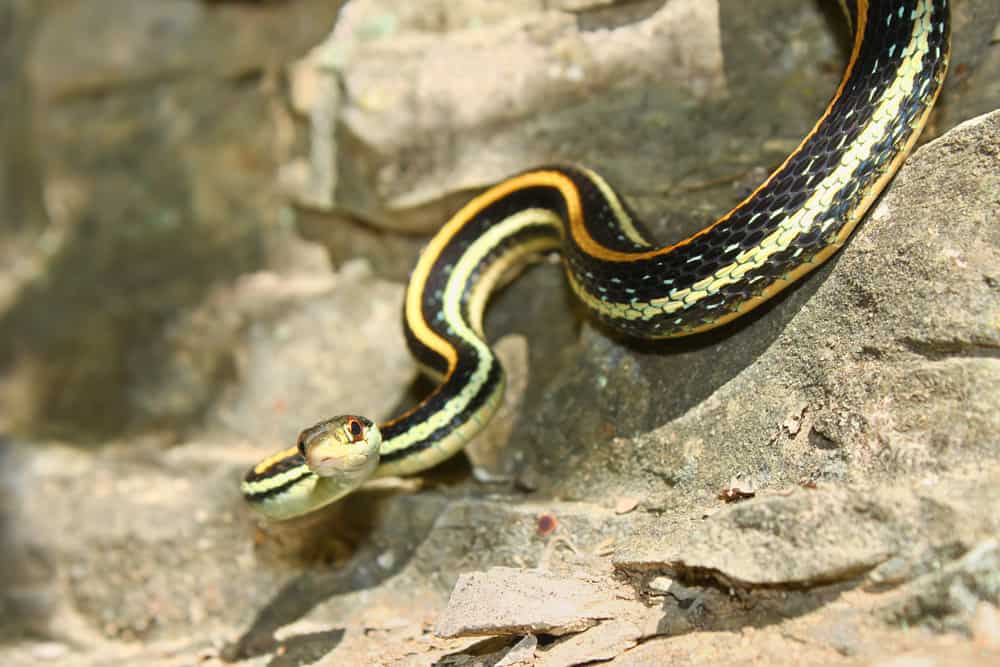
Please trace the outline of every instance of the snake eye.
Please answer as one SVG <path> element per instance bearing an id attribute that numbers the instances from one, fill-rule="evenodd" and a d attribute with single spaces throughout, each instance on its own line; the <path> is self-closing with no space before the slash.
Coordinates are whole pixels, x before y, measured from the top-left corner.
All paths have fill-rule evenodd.
<path id="1" fill-rule="evenodd" d="M 360 421 L 352 418 L 348 421 L 347 428 L 354 442 L 358 442 L 362 439 L 363 431 L 363 427 Z"/>
<path id="2" fill-rule="evenodd" d="M 301 456 L 306 457 L 306 449 L 305 438 L 302 436 L 305 434 L 300 434 L 297 440 L 296 445 L 298 451 Z"/>

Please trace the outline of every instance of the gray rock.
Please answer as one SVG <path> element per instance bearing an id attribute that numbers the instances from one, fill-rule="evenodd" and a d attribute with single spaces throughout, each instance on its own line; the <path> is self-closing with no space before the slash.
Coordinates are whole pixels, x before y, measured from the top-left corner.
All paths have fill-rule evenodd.
<path id="1" fill-rule="evenodd" d="M 335 414 L 356 413 L 381 421 L 388 419 L 406 397 L 406 389 L 416 374 L 398 323 L 404 294 L 399 285 L 375 279 L 363 265 L 359 271 L 343 270 L 335 275 L 318 271 L 295 278 L 264 274 L 245 281 L 214 303 L 241 314 L 247 328 L 238 347 L 232 347 L 232 336 L 220 338 L 230 345 L 227 351 L 235 361 L 236 380 L 231 390 L 218 400 L 210 416 L 215 427 L 272 449 L 293 442 L 299 430 Z M 217 310 L 208 322 L 231 317 Z M 205 321 L 196 330 L 205 331 Z M 396 392 L 385 390 L 395 385 Z"/>
<path id="2" fill-rule="evenodd" d="M 981 604 L 985 602 L 994 606 L 1000 603 L 1000 547 L 996 539 L 987 539 L 976 545 L 960 558 L 941 567 L 939 571 L 930 573 L 914 581 L 899 592 L 882 610 L 883 617 L 893 624 L 908 625 L 928 622 L 939 629 L 959 630 L 971 634 L 971 627 Z"/>
<path id="3" fill-rule="evenodd" d="M 528 634 L 512 647 L 496 665 L 496 667 L 514 667 L 519 664 L 531 665 L 534 661 L 535 653 L 538 643 L 537 636 Z"/>
<path id="4" fill-rule="evenodd" d="M 634 97 L 654 85 L 680 106 L 718 95 L 725 89 L 717 6 L 693 0 L 676 0 L 630 21 L 627 9 L 617 17 L 616 31 L 601 30 L 599 11 L 589 16 L 594 26 L 546 3 L 436 3 L 415 13 L 402 4 L 373 1 L 354 2 L 341 16 L 329 40 L 307 58 L 308 80 L 322 82 L 338 73 L 340 85 L 314 84 L 321 90 L 308 98 L 313 133 L 310 170 L 302 172 L 296 195 L 305 204 L 337 207 L 389 229 L 432 231 L 455 202 L 454 194 L 485 186 L 529 166 L 560 160 L 580 161 L 599 149 L 597 143 L 625 129 L 628 119 L 621 108 L 606 116 L 615 125 L 604 129 L 591 147 L 579 146 L 589 135 L 576 129 L 572 156 L 565 151 L 567 131 L 596 109 L 589 99 Z M 428 29 L 426 16 L 432 10 L 439 16 L 440 29 Z M 453 150 L 454 132 L 462 133 L 463 150 Z M 334 164 L 327 163 L 330 150 L 338 151 Z"/>
<path id="5" fill-rule="evenodd" d="M 616 566 L 631 573 L 666 573 L 678 578 L 699 581 L 711 579 L 726 587 L 814 587 L 842 580 L 857 579 L 898 553 L 911 554 L 916 544 L 945 545 L 962 534 L 958 510 L 942 507 L 930 499 L 913 498 L 904 492 L 883 493 L 873 490 L 825 489 L 821 491 L 802 490 L 791 495 L 756 499 L 723 509 L 702 522 L 673 525 L 662 522 L 633 535 L 614 555 Z M 936 505 L 945 523 L 926 526 L 921 515 Z"/>
<path id="6" fill-rule="evenodd" d="M 995 460 L 1000 442 L 1000 371 L 995 360 L 1000 338 L 994 315 L 1000 311 L 998 236 L 1000 173 L 998 112 L 967 122 L 916 152 L 839 258 L 764 312 L 729 330 L 698 341 L 665 342 L 656 349 L 611 341 L 595 332 L 585 335 L 575 361 L 547 387 L 550 397 L 515 430 L 514 446 L 538 469 L 543 491 L 569 497 L 642 491 L 651 506 L 678 508 L 710 503 L 736 473 L 751 479 L 758 493 L 810 480 L 866 482 L 933 478 L 942 468 Z M 660 426 L 625 442 L 608 436 L 641 428 L 643 424 Z"/>
<path id="7" fill-rule="evenodd" d="M 536 663 L 540 667 L 558 667 L 564 665 L 583 665 L 612 659 L 635 646 L 643 634 L 639 627 L 627 620 L 612 620 L 601 622 L 595 627 L 582 633 L 565 639 L 554 644 L 542 653 Z"/>
<path id="8" fill-rule="evenodd" d="M 546 571 L 505 568 L 494 568 L 486 572 L 476 572 L 461 575 L 452 592 L 447 609 L 438 620 L 435 631 L 439 636 L 446 637 L 505 634 L 509 635 L 540 634 L 562 635 L 579 632 L 595 625 L 601 620 L 615 617 L 617 610 L 606 589 L 586 580 L 555 575 Z"/>
<path id="9" fill-rule="evenodd" d="M 0 551 L 0 612 L 5 620 L 0 626 L 0 638 L 9 639 L 24 633 L 43 635 L 48 632 L 59 598 L 55 581 L 56 567 L 51 554 L 44 549 L 30 523 L 31 515 L 24 511 L 18 498 L 27 492 L 33 480 L 24 452 L 15 448 L 11 441 L 0 437 L 0 543 L 3 547 Z"/>
<path id="10" fill-rule="evenodd" d="M 232 359 L 204 354 L 198 360 L 216 371 L 191 388 L 191 401 L 149 406 L 147 389 L 169 374 L 175 350 L 170 344 L 168 331 L 213 291 L 247 272 L 271 267 L 270 244 L 293 215 L 275 193 L 276 158 L 294 142 L 294 120 L 277 99 L 275 83 L 282 66 L 322 39 L 338 9 L 326 0 L 297 0 L 291 3 L 211 3 L 192 0 L 72 0 L 52 3 L 16 0 L 0 8 L 4 39 L 0 68 L 5 93 L 0 100 L 0 208 L 0 255 L 4 276 L 0 278 L 0 373 L 0 398 L 3 427 L 34 436 L 59 434 L 81 443 L 154 428 L 175 436 L 199 423 L 227 380 Z M 17 53 L 8 71 L 7 52 Z"/>

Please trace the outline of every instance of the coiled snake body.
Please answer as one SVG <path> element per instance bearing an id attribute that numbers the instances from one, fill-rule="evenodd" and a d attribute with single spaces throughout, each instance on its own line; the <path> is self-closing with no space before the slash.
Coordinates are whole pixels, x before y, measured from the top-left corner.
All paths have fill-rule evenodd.
<path id="1" fill-rule="evenodd" d="M 278 453 L 253 467 L 241 487 L 247 502 L 269 517 L 281 519 L 311 511 L 343 496 L 371 476 L 410 474 L 431 467 L 459 451 L 490 420 L 503 394 L 503 372 L 483 335 L 482 318 L 488 296 L 506 271 L 540 253 L 559 249 L 571 288 L 597 320 L 627 335 L 645 338 L 678 337 L 705 331 L 745 314 L 821 264 L 843 244 L 912 148 L 940 91 L 947 65 L 950 37 L 948 0 L 858 0 L 841 4 L 854 31 L 853 49 L 844 76 L 820 120 L 787 159 L 751 194 L 730 211 L 689 238 L 658 247 L 613 188 L 598 175 L 581 167 L 556 166 L 534 169 L 505 180 L 469 202 L 444 225 L 422 253 L 407 288 L 404 316 L 407 342 L 419 365 L 441 381 L 437 388 L 411 411 L 378 426 L 363 417 L 338 416 L 303 431 L 295 447 Z"/>

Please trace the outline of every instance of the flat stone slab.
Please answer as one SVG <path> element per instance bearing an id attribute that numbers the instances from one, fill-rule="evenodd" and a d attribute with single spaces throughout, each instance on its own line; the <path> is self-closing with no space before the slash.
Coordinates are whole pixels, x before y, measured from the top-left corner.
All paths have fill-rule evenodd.
<path id="1" fill-rule="evenodd" d="M 666 570 L 681 576 L 710 577 L 728 585 L 749 586 L 811 586 L 853 578 L 866 573 L 894 555 L 907 530 L 901 516 L 889 503 L 867 497 L 856 491 L 843 489 L 826 489 L 822 491 L 798 491 L 788 496 L 765 497 L 728 507 L 698 524 L 680 530 L 655 526 L 635 536 L 615 555 L 615 566 L 628 571 L 645 572 Z"/>
<path id="2" fill-rule="evenodd" d="M 607 588 L 596 581 L 559 575 L 544 571 L 497 567 L 484 572 L 474 572 L 461 575 L 452 592 L 447 608 L 438 621 L 435 632 L 442 637 L 540 634 L 561 635 L 582 631 L 621 613 L 622 605 Z"/>

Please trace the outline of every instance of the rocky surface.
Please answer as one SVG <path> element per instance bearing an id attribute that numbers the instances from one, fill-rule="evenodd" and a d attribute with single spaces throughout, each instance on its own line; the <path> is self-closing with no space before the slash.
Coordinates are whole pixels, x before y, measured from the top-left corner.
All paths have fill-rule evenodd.
<path id="1" fill-rule="evenodd" d="M 487 665 L 649 664 L 988 665 L 1000 659 L 997 497 L 1000 479 L 1000 177 L 1000 111 L 958 122 L 996 107 L 996 3 L 955 0 L 955 63 L 929 136 L 944 135 L 916 152 L 839 258 L 750 320 L 695 340 L 648 346 L 610 337 L 575 312 L 556 264 L 536 266 L 498 297 L 486 321 L 511 375 L 506 408 L 474 451 L 416 479 L 380 481 L 317 515 L 282 525 L 260 523 L 241 503 L 237 483 L 246 466 L 327 412 L 355 410 L 385 419 L 426 391 L 407 358 L 398 324 L 403 278 L 421 239 L 415 236 L 476 188 L 513 170 L 557 158 L 584 162 L 611 176 L 665 237 L 689 231 L 730 204 L 806 130 L 835 84 L 843 54 L 836 12 L 788 0 L 751 3 L 521 1 L 411 4 L 355 0 L 338 18 L 334 3 L 305 0 L 257 2 L 12 1 L 0 5 L 0 81 L 20 93 L 0 98 L 0 194 L 0 239 L 0 663 L 16 665 L 408 664 Z M 511 69 L 507 78 L 442 76 L 446 65 L 478 72 L 495 56 Z M 336 205 L 364 218 L 367 226 L 321 210 Z M 662 57 L 670 74 L 650 78 Z M 291 208 L 282 191 L 313 210 Z"/>
<path id="2" fill-rule="evenodd" d="M 589 155 L 606 149 L 599 143 L 587 147 L 574 140 L 572 156 L 564 148 L 569 130 L 586 141 L 580 122 L 612 121 L 590 141 L 607 142 L 630 117 L 628 107 L 601 109 L 592 103 L 655 88 L 674 103 L 687 105 L 722 94 L 724 84 L 717 4 L 689 0 L 607 11 L 606 3 L 579 3 L 515 2 L 428 3 L 416 11 L 401 9 L 398 3 L 363 0 L 347 6 L 329 40 L 301 65 L 299 81 L 325 92 L 336 87 L 322 82 L 338 73 L 343 95 L 301 93 L 313 123 L 312 177 L 300 186 L 300 200 L 335 206 L 390 228 L 432 231 L 443 217 L 442 194 L 483 187 L 527 166 L 561 160 L 585 160 Z M 352 146 L 332 161 L 320 159 L 343 142 Z M 454 151 L 453 136 L 461 132 L 463 149 Z M 325 120 L 332 116 L 342 121 L 335 129 Z"/>
<path id="3" fill-rule="evenodd" d="M 172 429 L 200 416 L 204 406 L 181 412 L 143 402 L 148 386 L 159 386 L 171 353 L 168 334 L 174 322 L 205 299 L 209 290 L 270 262 L 272 233 L 290 216 L 273 183 L 276 169 L 294 150 L 294 119 L 279 100 L 282 65 L 302 55 L 328 32 L 338 6 L 326 0 L 286 3 L 225 3 L 98 0 L 62 2 L 4 2 L 20 8 L 12 28 L 21 38 L 19 78 L 22 94 L 3 98 L 5 120 L 9 109 L 25 121 L 10 126 L 4 141 L 15 147 L 10 189 L 23 204 L 3 211 L 3 216 L 35 215 L 17 223 L 26 233 L 3 239 L 23 266 L 0 322 L 2 382 L 0 388 L 3 428 L 93 442 L 131 430 Z"/>

